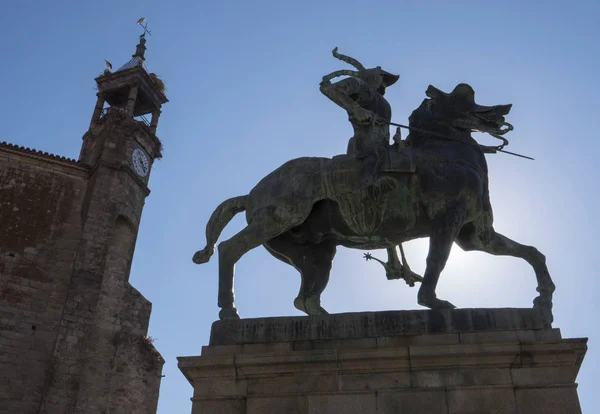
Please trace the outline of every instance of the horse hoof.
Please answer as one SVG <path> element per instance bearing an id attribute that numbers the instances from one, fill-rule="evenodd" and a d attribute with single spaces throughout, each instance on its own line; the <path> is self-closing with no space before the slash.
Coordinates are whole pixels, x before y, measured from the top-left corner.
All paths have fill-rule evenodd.
<path id="1" fill-rule="evenodd" d="M 432 298 L 434 299 L 427 299 L 429 300 L 422 299 L 418 299 L 418 304 L 422 306 L 426 307 L 430 309 L 454 309 L 457 307 L 450 302 L 436 298 Z"/>
<path id="2" fill-rule="evenodd" d="M 308 314 L 312 316 L 325 315 L 329 315 L 329 314 L 323 307 L 319 307 L 319 308 L 311 310 Z"/>
<path id="3" fill-rule="evenodd" d="M 307 313 L 305 308 L 303 299 L 301 297 L 297 297 L 294 301 L 294 304 L 295 308 L 296 308 L 302 312 Z"/>
<path id="4" fill-rule="evenodd" d="M 539 296 L 534 299 L 533 304 L 534 309 L 541 309 L 542 312 L 545 318 L 551 323 L 553 322 L 553 316 L 552 309 L 553 305 L 551 299 L 545 298 Z"/>
<path id="5" fill-rule="evenodd" d="M 454 309 L 457 307 L 451 303 L 451 302 L 443 300 L 437 300 L 433 307 L 430 309 Z"/>
<path id="6" fill-rule="evenodd" d="M 320 299 L 316 297 L 312 297 L 304 301 L 304 306 L 305 310 L 304 310 L 307 314 L 313 316 L 322 315 L 326 315 L 330 314 L 320 305 Z"/>
<path id="7" fill-rule="evenodd" d="M 211 257 L 214 253 L 214 248 L 212 249 L 205 248 L 205 249 L 197 251 L 194 255 L 192 261 L 196 264 L 200 264 L 207 263 Z"/>
<path id="8" fill-rule="evenodd" d="M 320 307 L 317 309 L 312 309 L 308 312 L 305 312 L 310 316 L 316 316 L 325 315 L 329 315 L 329 314 L 324 308 Z"/>
<path id="9" fill-rule="evenodd" d="M 233 308 L 228 308 L 222 309 L 219 313 L 219 319 L 222 320 L 236 320 L 240 319 L 240 317 L 235 307 L 231 307 Z"/>

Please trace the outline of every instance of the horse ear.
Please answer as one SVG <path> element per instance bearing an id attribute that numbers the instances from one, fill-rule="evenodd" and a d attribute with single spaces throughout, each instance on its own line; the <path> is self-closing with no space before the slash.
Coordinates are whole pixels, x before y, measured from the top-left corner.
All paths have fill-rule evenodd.
<path id="1" fill-rule="evenodd" d="M 462 83 L 457 85 L 451 93 L 451 95 L 460 97 L 461 98 L 466 100 L 471 103 L 475 103 L 475 92 L 473 88 L 469 85 L 465 83 Z"/>
<path id="2" fill-rule="evenodd" d="M 425 93 L 427 97 L 431 98 L 432 99 L 437 99 L 445 95 L 442 91 L 431 85 L 429 85 Z"/>

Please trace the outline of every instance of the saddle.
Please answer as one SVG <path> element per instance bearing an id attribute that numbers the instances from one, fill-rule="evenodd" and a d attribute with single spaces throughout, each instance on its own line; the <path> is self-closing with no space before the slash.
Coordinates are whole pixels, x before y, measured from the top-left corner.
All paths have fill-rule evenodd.
<path id="1" fill-rule="evenodd" d="M 378 170 L 381 172 L 404 173 L 416 173 L 416 166 L 415 157 L 411 148 L 407 147 L 398 148 L 396 145 L 391 145 L 388 152 L 388 157 L 382 157 L 380 166 Z"/>

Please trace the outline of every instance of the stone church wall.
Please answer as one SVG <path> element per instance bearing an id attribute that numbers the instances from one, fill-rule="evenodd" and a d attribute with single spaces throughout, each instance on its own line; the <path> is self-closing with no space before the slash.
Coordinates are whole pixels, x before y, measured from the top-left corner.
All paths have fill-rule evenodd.
<path id="1" fill-rule="evenodd" d="M 49 160 L 32 154 L 22 154 L 5 147 L 0 153 L 0 413 L 23 413 L 38 412 L 42 395 L 48 386 L 47 381 L 59 325 L 69 286 L 69 281 L 81 232 L 81 206 L 87 183 L 87 171 L 73 163 Z"/>
<path id="2" fill-rule="evenodd" d="M 152 306 L 128 281 L 141 210 L 130 207 L 143 205 L 145 194 L 112 169 L 101 165 L 93 170 L 78 163 L 0 144 L 0 413 L 156 413 L 163 360 L 146 336 Z"/>

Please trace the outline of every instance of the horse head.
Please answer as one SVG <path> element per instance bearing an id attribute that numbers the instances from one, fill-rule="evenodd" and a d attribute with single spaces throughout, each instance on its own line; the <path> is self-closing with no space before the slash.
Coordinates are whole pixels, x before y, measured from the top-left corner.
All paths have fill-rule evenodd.
<path id="1" fill-rule="evenodd" d="M 487 106 L 478 105 L 475 101 L 475 93 L 472 87 L 467 84 L 461 83 L 455 87 L 451 93 L 446 93 L 430 85 L 426 91 L 427 99 L 412 113 L 409 119 L 411 126 L 425 130 L 444 134 L 459 141 L 470 140 L 470 132 L 485 132 L 502 139 L 501 136 L 512 130 L 513 126 L 506 122 L 505 117 L 510 111 L 512 104 L 505 105 Z"/>

